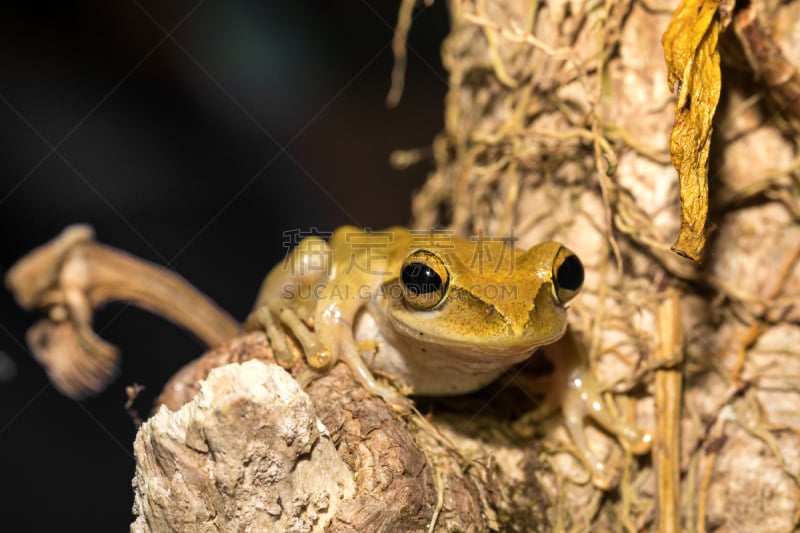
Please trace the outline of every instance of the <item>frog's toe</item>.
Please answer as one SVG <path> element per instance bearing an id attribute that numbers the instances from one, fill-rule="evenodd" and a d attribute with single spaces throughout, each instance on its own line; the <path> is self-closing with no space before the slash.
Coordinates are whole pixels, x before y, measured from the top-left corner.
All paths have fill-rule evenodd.
<path id="1" fill-rule="evenodd" d="M 407 413 L 413 410 L 414 404 L 412 400 L 408 397 L 403 395 L 392 389 L 392 395 L 381 396 L 390 408 L 393 411 L 399 413 Z"/>
<path id="2" fill-rule="evenodd" d="M 592 475 L 591 478 L 592 484 L 599 489 L 604 490 L 608 490 L 614 487 L 617 483 L 617 479 L 607 468 L 605 463 L 598 460 L 592 455 L 588 465 Z"/>
<path id="3" fill-rule="evenodd" d="M 413 401 L 407 396 L 397 389 L 389 385 L 373 379 L 369 382 L 361 382 L 371 394 L 382 398 L 393 411 L 403 413 L 409 412 L 413 407 Z"/>
<path id="4" fill-rule="evenodd" d="M 380 348 L 380 342 L 376 340 L 370 339 L 360 339 L 356 341 L 356 346 L 359 351 L 364 352 L 371 354 L 377 354 Z"/>
<path id="5" fill-rule="evenodd" d="M 629 440 L 629 444 L 632 452 L 636 455 L 644 454 L 650 450 L 652 443 L 652 435 L 648 432 L 637 431 L 636 432 L 636 437 Z"/>
<path id="6" fill-rule="evenodd" d="M 332 352 L 326 348 L 320 347 L 311 352 L 307 352 L 306 360 L 310 367 L 316 370 L 319 370 L 327 368 L 332 364 L 333 360 Z"/>

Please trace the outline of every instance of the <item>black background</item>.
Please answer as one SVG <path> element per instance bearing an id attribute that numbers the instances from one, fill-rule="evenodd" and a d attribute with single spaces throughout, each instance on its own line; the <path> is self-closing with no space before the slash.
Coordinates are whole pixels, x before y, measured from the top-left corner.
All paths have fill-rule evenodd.
<path id="1" fill-rule="evenodd" d="M 121 0 L 65 4 L 3 3 L 0 16 L 0 274 L 33 247 L 52 238 L 71 222 L 92 223 L 101 241 L 177 271 L 239 319 L 246 317 L 264 273 L 284 256 L 283 231 L 316 227 L 324 231 L 347 223 L 376 228 L 408 222 L 411 192 L 420 186 L 431 166 L 428 161 L 401 172 L 391 169 L 387 160 L 392 149 L 428 146 L 442 126 L 442 101 L 447 88 L 439 51 L 448 23 L 444 4 L 417 8 L 411 34 L 405 96 L 395 111 L 384 105 L 392 64 L 391 43 L 398 1 L 291 2 L 235 1 L 168 2 Z M 131 521 L 134 425 L 124 410 L 124 386 L 135 382 L 148 386 L 136 405 L 144 413 L 169 376 L 204 350 L 200 342 L 167 322 L 139 310 L 114 303 L 95 315 L 95 329 L 124 353 L 120 378 L 98 397 L 79 403 L 58 394 L 24 345 L 24 333 L 37 317 L 18 308 L 5 288 L 0 295 L 0 462 L 2 529 L 10 531 L 124 531 Z"/>

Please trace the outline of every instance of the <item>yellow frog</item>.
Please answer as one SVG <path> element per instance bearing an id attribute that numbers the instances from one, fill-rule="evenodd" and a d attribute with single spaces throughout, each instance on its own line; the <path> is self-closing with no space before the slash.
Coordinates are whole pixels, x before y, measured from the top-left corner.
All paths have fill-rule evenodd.
<path id="1" fill-rule="evenodd" d="M 582 429 L 586 415 L 629 442 L 635 452 L 645 451 L 651 437 L 613 418 L 605 410 L 594 384 L 582 365 L 577 346 L 567 331 L 566 305 L 580 290 L 585 274 L 576 254 L 557 242 L 545 242 L 525 251 L 514 247 L 514 240 L 477 237 L 468 240 L 443 231 L 414 231 L 395 226 L 382 231 L 365 231 L 348 225 L 335 231 L 327 242 L 318 236 L 305 237 L 266 277 L 247 325 L 250 329 L 265 328 L 279 363 L 288 368 L 296 362 L 298 354 L 287 341 L 284 328 L 291 332 L 311 368 L 321 370 L 342 359 L 365 388 L 396 407 L 405 408 L 408 400 L 397 389 L 376 379 L 373 372 L 391 376 L 404 392 L 428 396 L 456 395 L 476 391 L 496 379 L 510 367 L 531 357 L 541 347 L 556 368 L 551 377 L 563 382 L 555 401 L 561 404 L 566 424 L 598 486 L 608 486 L 611 479 L 603 463 L 590 453 Z"/>

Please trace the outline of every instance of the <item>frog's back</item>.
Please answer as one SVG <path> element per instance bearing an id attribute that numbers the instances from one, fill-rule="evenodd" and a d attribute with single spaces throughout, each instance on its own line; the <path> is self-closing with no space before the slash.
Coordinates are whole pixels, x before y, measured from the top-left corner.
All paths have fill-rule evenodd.
<path id="1" fill-rule="evenodd" d="M 394 226 L 380 230 L 363 229 L 353 226 L 343 226 L 334 231 L 329 242 L 332 252 L 333 268 L 332 277 L 339 278 L 345 273 L 349 279 L 354 280 L 360 277 L 362 282 L 366 282 L 368 278 L 385 278 L 396 276 L 399 265 L 410 250 L 410 233 L 407 228 L 400 226 Z"/>

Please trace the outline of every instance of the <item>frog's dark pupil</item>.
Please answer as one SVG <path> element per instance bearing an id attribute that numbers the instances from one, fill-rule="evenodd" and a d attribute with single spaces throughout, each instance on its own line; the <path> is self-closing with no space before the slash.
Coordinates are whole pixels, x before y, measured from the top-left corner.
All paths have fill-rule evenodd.
<path id="1" fill-rule="evenodd" d="M 403 283 L 408 290 L 415 295 L 432 293 L 441 290 L 442 286 L 442 279 L 435 271 L 425 264 L 416 262 L 412 262 L 405 266 L 402 271 L 402 279 Z"/>
<path id="2" fill-rule="evenodd" d="M 558 268 L 556 275 L 556 280 L 559 287 L 565 289 L 573 291 L 580 289 L 584 280 L 584 270 L 581 262 L 576 255 L 569 255 Z"/>

